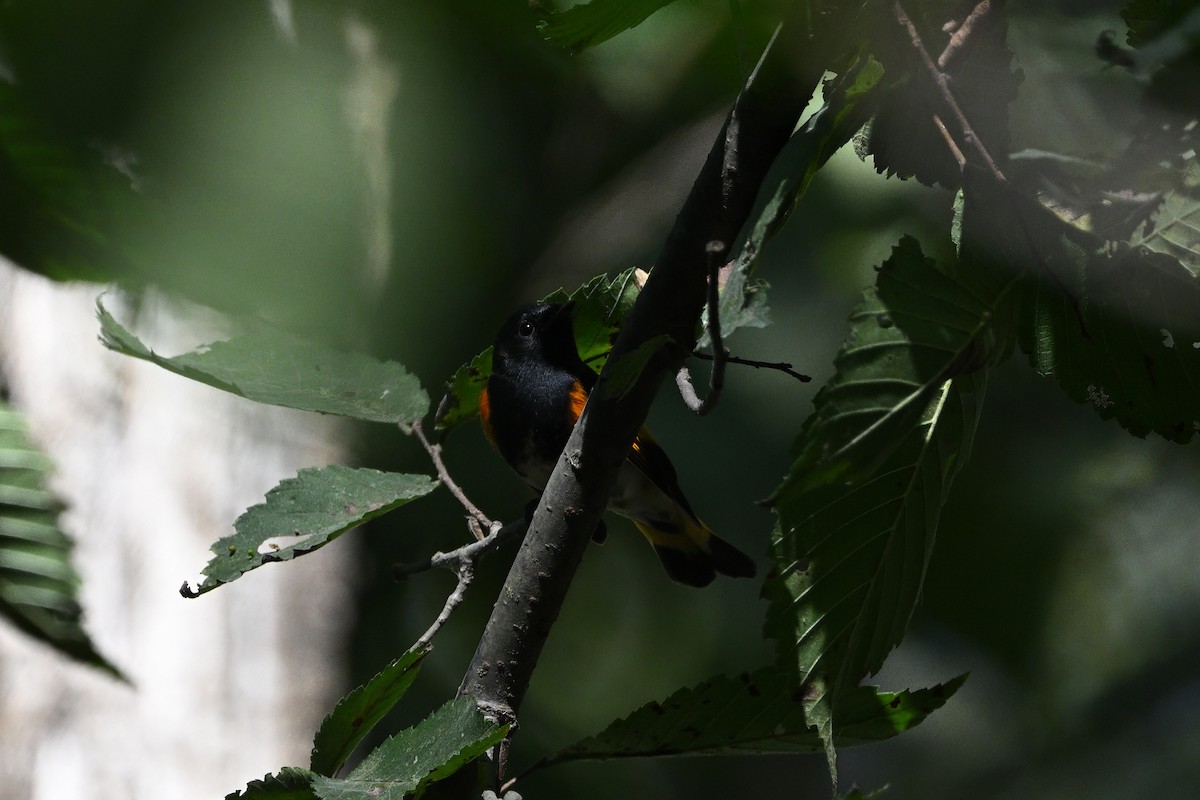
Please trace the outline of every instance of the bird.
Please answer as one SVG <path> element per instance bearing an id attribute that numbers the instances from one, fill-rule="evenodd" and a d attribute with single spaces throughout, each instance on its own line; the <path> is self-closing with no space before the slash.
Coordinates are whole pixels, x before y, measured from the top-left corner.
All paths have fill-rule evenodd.
<path id="1" fill-rule="evenodd" d="M 539 493 L 544 489 L 599 376 L 579 356 L 572 327 L 572 302 L 560 304 L 542 301 L 526 305 L 512 314 L 498 331 L 493 348 L 492 369 L 478 400 L 484 435 L 520 478 Z M 734 577 L 754 577 L 756 569 L 752 558 L 717 536 L 699 519 L 679 487 L 677 473 L 668 456 L 646 427 L 641 428 L 621 469 L 606 508 L 631 520 L 651 545 L 670 579 L 695 588 L 709 585 L 718 573 Z"/>

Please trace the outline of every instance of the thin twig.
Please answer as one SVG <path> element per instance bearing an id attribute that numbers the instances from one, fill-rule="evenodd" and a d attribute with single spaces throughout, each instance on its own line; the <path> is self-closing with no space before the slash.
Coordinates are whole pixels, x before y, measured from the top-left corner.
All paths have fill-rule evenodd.
<path id="1" fill-rule="evenodd" d="M 463 560 L 457 568 L 458 581 L 456 587 L 448 597 L 441 612 L 429 628 L 414 644 L 413 649 L 421 648 L 428 645 L 436 634 L 449 618 L 453 611 L 464 599 L 466 590 L 474 578 L 474 565 L 472 560 Z"/>
<path id="2" fill-rule="evenodd" d="M 473 580 L 475 564 L 479 559 L 527 527 L 527 522 L 523 519 L 502 527 L 496 524 L 484 539 L 470 543 L 447 553 L 436 553 L 428 559 L 413 565 L 396 565 L 393 569 L 393 577 L 398 580 L 435 567 L 449 567 L 455 571 L 457 578 L 456 587 L 447 598 L 441 611 L 430 627 L 414 644 L 414 649 L 428 645 L 453 612 L 463 601 L 466 590 Z"/>
<path id="3" fill-rule="evenodd" d="M 810 382 L 812 378 L 793 369 L 793 364 L 786 362 L 769 362 L 726 355 L 725 360 L 729 363 L 759 368 L 771 369 L 781 371 L 802 382 Z M 706 360 L 714 360 L 714 355 L 697 351 L 693 353 L 695 357 Z"/>
<path id="4" fill-rule="evenodd" d="M 918 31 L 904 9 L 900 0 L 895 0 L 893 8 L 896 19 L 908 32 L 911 43 L 921 58 L 932 78 L 943 100 L 950 109 L 959 125 L 967 142 L 974 148 L 997 181 L 1007 183 L 1006 178 L 968 121 L 950 89 L 948 75 L 940 70 L 925 47 Z"/>
<path id="5" fill-rule="evenodd" d="M 449 568 L 456 569 L 457 565 L 465 561 L 474 562 L 498 548 L 512 538 L 517 537 L 527 529 L 527 520 L 521 519 L 503 526 L 493 523 L 492 529 L 483 539 L 469 543 L 446 553 L 436 552 L 430 558 L 414 563 L 394 565 L 392 571 L 393 579 L 399 581 L 434 568 Z"/>
<path id="6" fill-rule="evenodd" d="M 491 531 L 496 524 L 473 504 L 466 496 L 457 484 L 451 477 L 441 457 L 441 445 L 431 443 L 424 434 L 421 421 L 411 424 L 411 430 L 430 456 L 441 482 L 464 507 L 475 524 L 469 525 L 474 537 L 481 542 L 485 537 L 484 531 Z"/>
<path id="7" fill-rule="evenodd" d="M 714 239 L 707 244 L 708 272 L 707 305 L 708 329 L 714 353 L 708 393 L 703 399 L 698 397 L 686 364 L 680 366 L 676 374 L 676 382 L 682 398 L 689 409 L 700 416 L 706 415 L 714 409 L 723 389 L 726 361 L 729 354 L 723 344 L 719 315 L 719 290 L 718 279 L 726 247 L 724 243 Z M 728 159 L 725 167 L 730 168 Z"/>
<path id="8" fill-rule="evenodd" d="M 933 114 L 933 121 L 945 141 L 961 171 L 966 166 L 966 158 L 941 119 L 939 115 Z"/>
<path id="9" fill-rule="evenodd" d="M 943 71 L 948 70 L 963 52 L 966 43 L 970 37 L 976 24 L 994 9 L 1003 5 L 1003 0 L 980 0 L 960 25 L 956 28 L 947 45 L 937 59 L 937 67 Z"/>

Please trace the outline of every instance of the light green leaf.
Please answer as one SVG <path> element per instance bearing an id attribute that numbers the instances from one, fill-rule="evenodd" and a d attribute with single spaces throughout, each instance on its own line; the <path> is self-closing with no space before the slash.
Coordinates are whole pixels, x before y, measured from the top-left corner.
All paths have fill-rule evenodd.
<path id="1" fill-rule="evenodd" d="M 674 0 L 591 0 L 577 5 L 565 11 L 545 13 L 544 19 L 538 24 L 538 29 L 546 40 L 573 52 L 597 45 L 641 23 L 659 9 L 670 4 Z"/>
<path id="2" fill-rule="evenodd" d="M 226 796 L 226 800 L 318 800 L 316 793 L 312 786 L 313 780 L 318 777 L 315 773 L 294 767 L 284 767 L 275 774 L 267 775 L 263 779 L 251 781 L 244 790 L 234 792 Z"/>
<path id="3" fill-rule="evenodd" d="M 22 416 L 0 399 L 0 615 L 22 631 L 65 655 L 125 680 L 119 671 L 98 652 L 82 626 L 83 612 L 77 597 L 80 580 L 70 561 L 73 544 L 57 524 L 62 505 L 47 487 L 52 462 L 30 442 Z"/>
<path id="4" fill-rule="evenodd" d="M 504 738 L 509 727 L 487 720 L 471 698 L 461 697 L 448 703 L 414 727 L 395 734 L 373 751 L 345 779 L 317 778 L 312 782 L 320 800 L 399 800 L 411 793 L 423 791 L 429 784 L 448 777 L 481 755 Z"/>
<path id="5" fill-rule="evenodd" d="M 310 769 L 319 774 L 332 777 L 345 763 L 362 740 L 378 723 L 404 694 L 415 679 L 424 658 L 430 651 L 429 646 L 404 653 L 364 685 L 354 690 L 340 700 L 333 711 L 326 716 L 314 738 Z"/>
<path id="6" fill-rule="evenodd" d="M 564 303 L 569 299 L 575 303 L 572 316 L 577 348 L 582 359 L 598 371 L 611 350 L 622 321 L 633 305 L 640 290 L 635 279 L 636 270 L 630 268 L 611 278 L 604 275 L 597 276 L 570 295 L 560 289 L 543 298 L 551 302 Z M 478 398 L 490 375 L 492 352 L 490 347 L 458 370 L 447 385 L 447 393 L 440 403 L 436 416 L 436 427 L 446 433 L 454 427 L 478 414 Z"/>
<path id="7" fill-rule="evenodd" d="M 806 687 L 798 686 L 787 670 L 770 667 L 736 677 L 718 676 L 690 689 L 682 689 L 663 701 L 649 703 L 595 735 L 582 740 L 548 757 L 540 766 L 576 760 L 677 755 L 820 752 L 825 748 L 806 711 Z M 913 727 L 946 702 L 964 682 L 965 675 L 950 682 L 923 690 L 888 693 L 869 687 L 856 687 L 839 706 L 835 734 L 840 745 L 848 746 L 885 740 Z"/>
<path id="8" fill-rule="evenodd" d="M 432 491 L 439 484 L 424 475 L 385 473 L 370 469 L 332 465 L 327 467 L 301 470 L 296 477 L 285 480 L 268 492 L 265 503 L 252 506 L 234 522 L 235 534 L 219 539 L 212 547 L 214 556 L 203 570 L 204 579 L 194 591 L 185 584 L 182 594 L 194 598 L 267 563 L 284 561 L 316 550 L 357 525 L 393 510 Z"/>
<path id="9" fill-rule="evenodd" d="M 96 309 L 101 326 L 101 342 L 111 350 L 156 364 L 172 372 L 258 402 L 385 423 L 409 423 L 420 419 L 428 412 L 428 397 L 417 379 L 397 363 L 381 361 L 363 354 L 343 352 L 267 327 L 175 357 L 161 357 L 118 323 L 99 302 Z"/>

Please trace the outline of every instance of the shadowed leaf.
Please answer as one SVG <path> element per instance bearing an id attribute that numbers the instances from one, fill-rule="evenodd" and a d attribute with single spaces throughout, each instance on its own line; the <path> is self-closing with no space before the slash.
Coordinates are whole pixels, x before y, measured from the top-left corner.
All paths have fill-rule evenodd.
<path id="1" fill-rule="evenodd" d="M 824 745 L 807 714 L 804 687 L 798 687 L 787 670 L 771 667 L 737 677 L 719 676 L 692 688 L 680 690 L 665 700 L 647 704 L 593 736 L 584 739 L 548 757 L 541 766 L 575 760 L 674 755 L 823 752 Z M 858 686 L 839 706 L 835 732 L 839 744 L 848 746 L 885 740 L 915 726 L 947 701 L 966 679 L 964 675 L 948 683 L 923 690 L 888 693 Z"/>

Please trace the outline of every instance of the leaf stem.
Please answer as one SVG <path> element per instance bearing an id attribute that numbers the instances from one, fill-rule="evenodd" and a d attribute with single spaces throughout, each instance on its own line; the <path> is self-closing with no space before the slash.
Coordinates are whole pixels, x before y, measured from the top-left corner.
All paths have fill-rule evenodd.
<path id="1" fill-rule="evenodd" d="M 729 363 L 752 367 L 756 369 L 762 368 L 780 371 L 802 382 L 808 382 L 812 380 L 811 376 L 796 371 L 790 362 L 769 362 L 727 355 L 725 360 Z M 697 351 L 691 355 L 706 360 L 714 360 L 714 355 Z"/>

